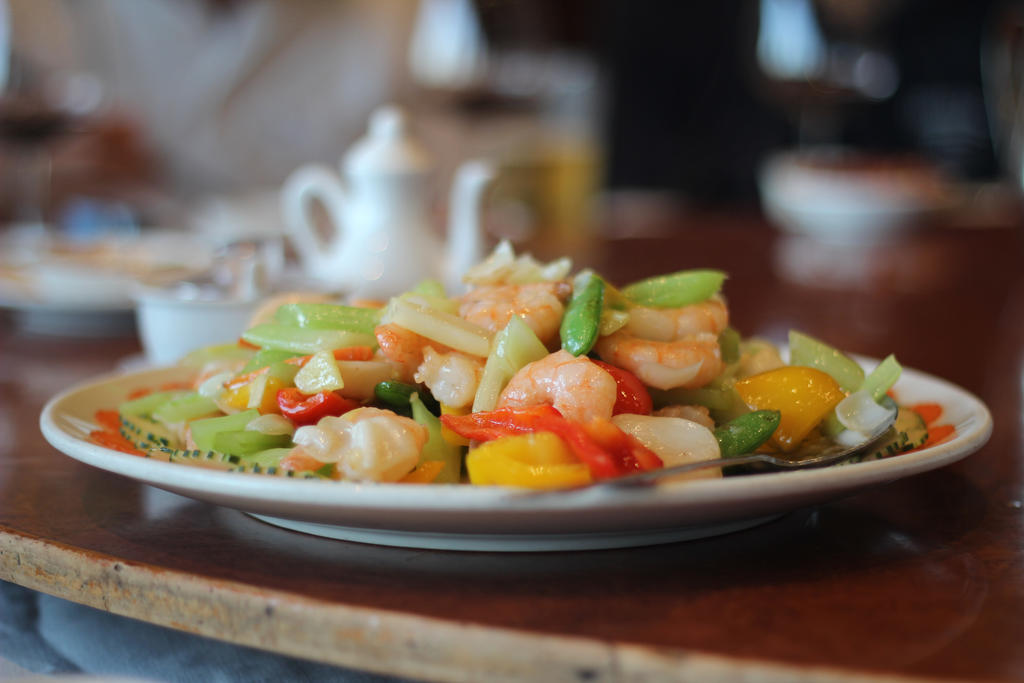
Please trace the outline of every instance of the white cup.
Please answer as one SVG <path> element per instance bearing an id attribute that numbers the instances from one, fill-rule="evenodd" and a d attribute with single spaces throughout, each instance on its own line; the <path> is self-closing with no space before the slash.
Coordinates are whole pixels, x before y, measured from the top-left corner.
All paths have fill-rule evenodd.
<path id="1" fill-rule="evenodd" d="M 259 303 L 259 299 L 222 299 L 216 300 L 186 299 L 167 291 L 159 290 L 145 290 L 136 297 L 136 311 L 137 327 L 147 362 L 159 366 L 173 364 L 191 351 L 207 346 L 236 341 L 245 330 L 248 322 Z"/>

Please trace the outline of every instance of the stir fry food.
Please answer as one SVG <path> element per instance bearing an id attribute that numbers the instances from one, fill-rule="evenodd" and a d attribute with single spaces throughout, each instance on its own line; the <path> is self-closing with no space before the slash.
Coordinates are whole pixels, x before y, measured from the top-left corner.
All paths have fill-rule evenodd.
<path id="1" fill-rule="evenodd" d="M 762 449 L 797 459 L 825 442 L 858 443 L 897 413 L 893 430 L 868 458 L 886 457 L 922 446 L 930 434 L 921 410 L 897 405 L 890 392 L 902 369 L 891 355 L 869 372 L 839 350 L 799 332 L 790 332 L 788 362 L 772 342 L 743 338 L 731 325 L 722 289 L 727 275 L 717 270 L 690 270 L 643 280 L 619 289 L 589 269 L 572 275 L 568 259 L 542 264 L 504 244 L 466 275 L 467 292 L 453 297 L 432 280 L 386 302 L 341 305 L 320 300 L 276 301 L 264 308 L 238 343 L 202 349 L 181 361 L 195 374 L 191 382 L 139 392 L 96 416 L 103 427 L 92 434 L 97 443 L 137 455 L 240 472 L 367 482 L 458 483 L 543 488 L 568 487 L 698 460 L 722 459 L 724 467 L 693 472 L 692 477 L 729 476 L 728 458 Z"/>

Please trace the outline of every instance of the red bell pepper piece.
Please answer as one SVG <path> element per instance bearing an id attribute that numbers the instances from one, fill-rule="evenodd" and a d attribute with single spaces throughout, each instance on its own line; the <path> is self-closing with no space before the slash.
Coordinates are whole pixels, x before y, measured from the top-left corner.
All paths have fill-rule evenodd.
<path id="1" fill-rule="evenodd" d="M 523 409 L 501 408 L 493 411 L 473 413 L 464 416 L 452 415 L 442 415 L 441 420 L 444 425 L 461 436 L 478 441 L 486 441 L 514 434 L 538 432 L 551 432 L 563 439 L 580 461 L 587 465 L 595 479 L 611 478 L 650 467 L 644 466 L 653 463 L 647 456 L 638 457 L 626 448 L 618 448 L 612 453 L 596 441 L 582 425 L 565 419 L 557 410 L 550 406 L 542 405 Z M 661 461 L 652 452 L 651 455 L 657 462 L 656 466 L 661 466 Z M 611 428 L 628 438 L 622 431 L 608 423 Z"/>
<path id="2" fill-rule="evenodd" d="M 626 433 L 608 420 L 597 419 L 587 423 L 584 427 L 588 435 L 604 448 L 624 463 L 630 471 L 643 471 L 662 468 L 664 464 L 660 457 L 631 435 Z"/>
<path id="3" fill-rule="evenodd" d="M 321 418 L 329 416 L 338 416 L 361 406 L 358 402 L 344 398 L 332 391 L 324 391 L 311 395 L 304 394 L 296 388 L 290 387 L 279 390 L 277 394 L 277 402 L 282 414 L 298 426 L 316 424 Z"/>
<path id="4" fill-rule="evenodd" d="M 631 372 L 599 360 L 593 360 L 593 362 L 610 374 L 616 382 L 617 390 L 617 396 L 613 411 L 613 415 L 624 413 L 632 414 L 649 415 L 653 408 L 653 403 L 649 392 L 643 383 Z"/>

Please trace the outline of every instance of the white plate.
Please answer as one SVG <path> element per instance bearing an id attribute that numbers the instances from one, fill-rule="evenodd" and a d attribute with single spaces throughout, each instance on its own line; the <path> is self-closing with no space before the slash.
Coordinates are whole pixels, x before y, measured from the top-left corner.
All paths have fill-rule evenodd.
<path id="1" fill-rule="evenodd" d="M 212 249 L 200 239 L 174 230 L 147 229 L 144 233 L 100 237 L 91 242 L 75 243 L 41 227 L 23 226 L 0 238 L 0 308 L 11 311 L 16 322 L 25 330 L 42 334 L 88 336 L 108 336 L 134 330 L 134 292 L 144 280 L 161 282 L 176 279 L 205 270 L 212 262 Z"/>
<path id="2" fill-rule="evenodd" d="M 96 409 L 115 407 L 132 390 L 186 378 L 188 372 L 176 367 L 103 378 L 67 391 L 50 400 L 41 414 L 42 433 L 53 446 L 81 462 L 196 499 L 242 510 L 271 523 L 317 535 L 362 542 L 409 547 L 496 551 L 549 551 L 638 546 L 704 537 L 752 526 L 792 510 L 950 464 L 981 448 L 993 429 L 990 413 L 982 402 L 956 385 L 906 369 L 895 391 L 906 403 L 937 402 L 945 408 L 942 421 L 956 426 L 956 437 L 935 446 L 888 459 L 823 469 L 699 480 L 634 491 L 591 489 L 537 497 L 524 496 L 512 489 L 458 485 L 366 484 L 313 480 L 299 480 L 216 471 L 127 455 L 92 444 L 87 437 Z"/>

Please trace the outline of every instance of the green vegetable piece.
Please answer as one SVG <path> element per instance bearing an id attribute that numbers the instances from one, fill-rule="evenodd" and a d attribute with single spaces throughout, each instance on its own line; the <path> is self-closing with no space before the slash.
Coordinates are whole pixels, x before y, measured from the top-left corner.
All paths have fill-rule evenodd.
<path id="1" fill-rule="evenodd" d="M 727 275 L 722 271 L 706 269 L 697 269 L 649 278 L 632 284 L 623 289 L 622 293 L 635 304 L 659 308 L 673 308 L 698 303 L 709 298 L 720 290 Z"/>
<path id="2" fill-rule="evenodd" d="M 697 405 L 704 406 L 712 410 L 724 410 L 729 408 L 733 402 L 732 395 L 736 393 L 731 387 L 720 389 L 705 388 L 689 389 L 680 388 L 665 390 L 648 388 L 655 406 L 660 407 L 671 405 Z"/>
<path id="3" fill-rule="evenodd" d="M 462 460 L 462 447 L 452 444 L 445 440 L 442 434 L 442 426 L 438 417 L 429 411 L 418 393 L 413 393 L 410 397 L 411 410 L 413 419 L 428 430 L 428 439 L 421 451 L 419 462 L 438 461 L 443 462 L 443 467 L 432 483 L 457 483 L 461 480 Z"/>
<path id="4" fill-rule="evenodd" d="M 376 339 L 373 334 L 332 329 L 299 328 L 278 323 L 266 323 L 249 329 L 241 335 L 245 341 L 260 347 L 288 351 L 299 354 L 310 354 L 323 350 L 331 350 L 355 346 L 376 346 Z"/>
<path id="5" fill-rule="evenodd" d="M 593 275 L 583 288 L 575 292 L 565 311 L 560 328 L 560 336 L 563 348 L 574 356 L 580 356 L 589 352 L 598 338 L 605 284 L 599 276 Z"/>
<path id="6" fill-rule="evenodd" d="M 667 390 L 648 388 L 655 407 L 659 408 L 672 405 L 699 405 L 708 408 L 711 416 L 717 423 L 725 422 L 750 411 L 749 407 L 745 404 L 733 386 L 729 384 L 720 388 L 707 387 L 694 389 L 687 389 L 679 388 Z"/>
<path id="7" fill-rule="evenodd" d="M 238 430 L 236 431 L 222 431 L 215 434 L 212 441 L 213 451 L 238 455 L 252 454 L 272 448 L 281 448 L 291 444 L 291 437 L 286 434 L 265 434 L 257 431 L 247 430 Z"/>
<path id="8" fill-rule="evenodd" d="M 163 391 L 148 394 L 139 398 L 123 402 L 118 407 L 118 411 L 121 415 L 134 416 L 150 416 L 157 409 L 164 404 L 173 399 L 189 393 L 186 391 Z"/>
<path id="9" fill-rule="evenodd" d="M 865 377 L 865 373 L 859 364 L 841 351 L 821 341 L 795 330 L 789 330 L 790 365 L 816 368 L 829 374 L 845 392 L 852 392 L 860 389 Z"/>
<path id="10" fill-rule="evenodd" d="M 241 370 L 239 374 L 243 374 L 251 372 L 261 368 L 285 361 L 287 359 L 297 357 L 303 354 L 277 349 L 261 349 L 252 356 L 252 357 Z"/>
<path id="11" fill-rule="evenodd" d="M 189 392 L 182 395 L 175 397 L 159 406 L 152 414 L 152 418 L 165 424 L 173 424 L 193 420 L 217 412 L 217 406 L 213 399 L 201 395 L 196 392 Z"/>
<path id="12" fill-rule="evenodd" d="M 242 455 L 240 459 L 242 464 L 253 465 L 258 465 L 263 468 L 278 467 L 282 459 L 290 453 L 292 449 L 289 447 L 274 447 Z"/>
<path id="13" fill-rule="evenodd" d="M 548 350 L 528 325 L 519 316 L 513 316 L 502 331 L 497 334 L 486 361 L 483 373 L 475 395 L 472 411 L 476 412 L 492 410 L 496 406 L 500 393 L 511 378 L 523 367 L 548 355 Z"/>
<path id="14" fill-rule="evenodd" d="M 217 434 L 224 432 L 239 431 L 244 430 L 245 426 L 260 414 L 255 408 L 245 411 L 220 417 L 206 418 L 193 421 L 190 425 L 191 436 L 197 448 L 201 451 L 214 451 L 214 440 Z"/>
<path id="15" fill-rule="evenodd" d="M 421 401 L 433 415 L 440 415 L 440 405 L 429 392 L 423 392 L 418 386 L 395 380 L 387 380 L 377 384 L 374 389 L 375 398 L 391 407 L 405 409 L 410 407 L 412 397 L 422 392 Z"/>
<path id="16" fill-rule="evenodd" d="M 374 328 L 379 324 L 382 311 L 379 309 L 356 307 L 325 303 L 293 303 L 280 306 L 275 313 L 274 322 L 282 325 L 313 329 L 337 330 L 367 334 L 373 334 Z"/>
<path id="17" fill-rule="evenodd" d="M 443 284 L 439 281 L 435 279 L 427 279 L 418 283 L 411 291 L 415 294 L 427 297 L 443 299 L 447 297 Z"/>
<path id="18" fill-rule="evenodd" d="M 714 435 L 720 446 L 721 454 L 723 458 L 733 457 L 749 453 L 769 439 L 779 425 L 781 414 L 775 410 L 758 410 L 737 417 L 714 430 Z"/>
<path id="19" fill-rule="evenodd" d="M 868 392 L 877 403 L 885 396 L 887 391 L 894 385 L 901 375 L 902 369 L 894 355 L 890 354 L 878 364 L 874 370 L 866 377 L 859 389 Z"/>
<path id="20" fill-rule="evenodd" d="M 726 327 L 719 335 L 718 341 L 721 350 L 722 360 L 725 364 L 730 364 L 738 362 L 741 354 L 740 347 L 741 337 L 737 330 L 731 327 Z"/>
<path id="21" fill-rule="evenodd" d="M 211 362 L 218 361 L 245 360 L 250 359 L 254 354 L 253 350 L 239 346 L 236 342 L 209 346 L 194 350 L 186 355 L 179 361 L 179 365 L 191 367 L 201 367 Z"/>

